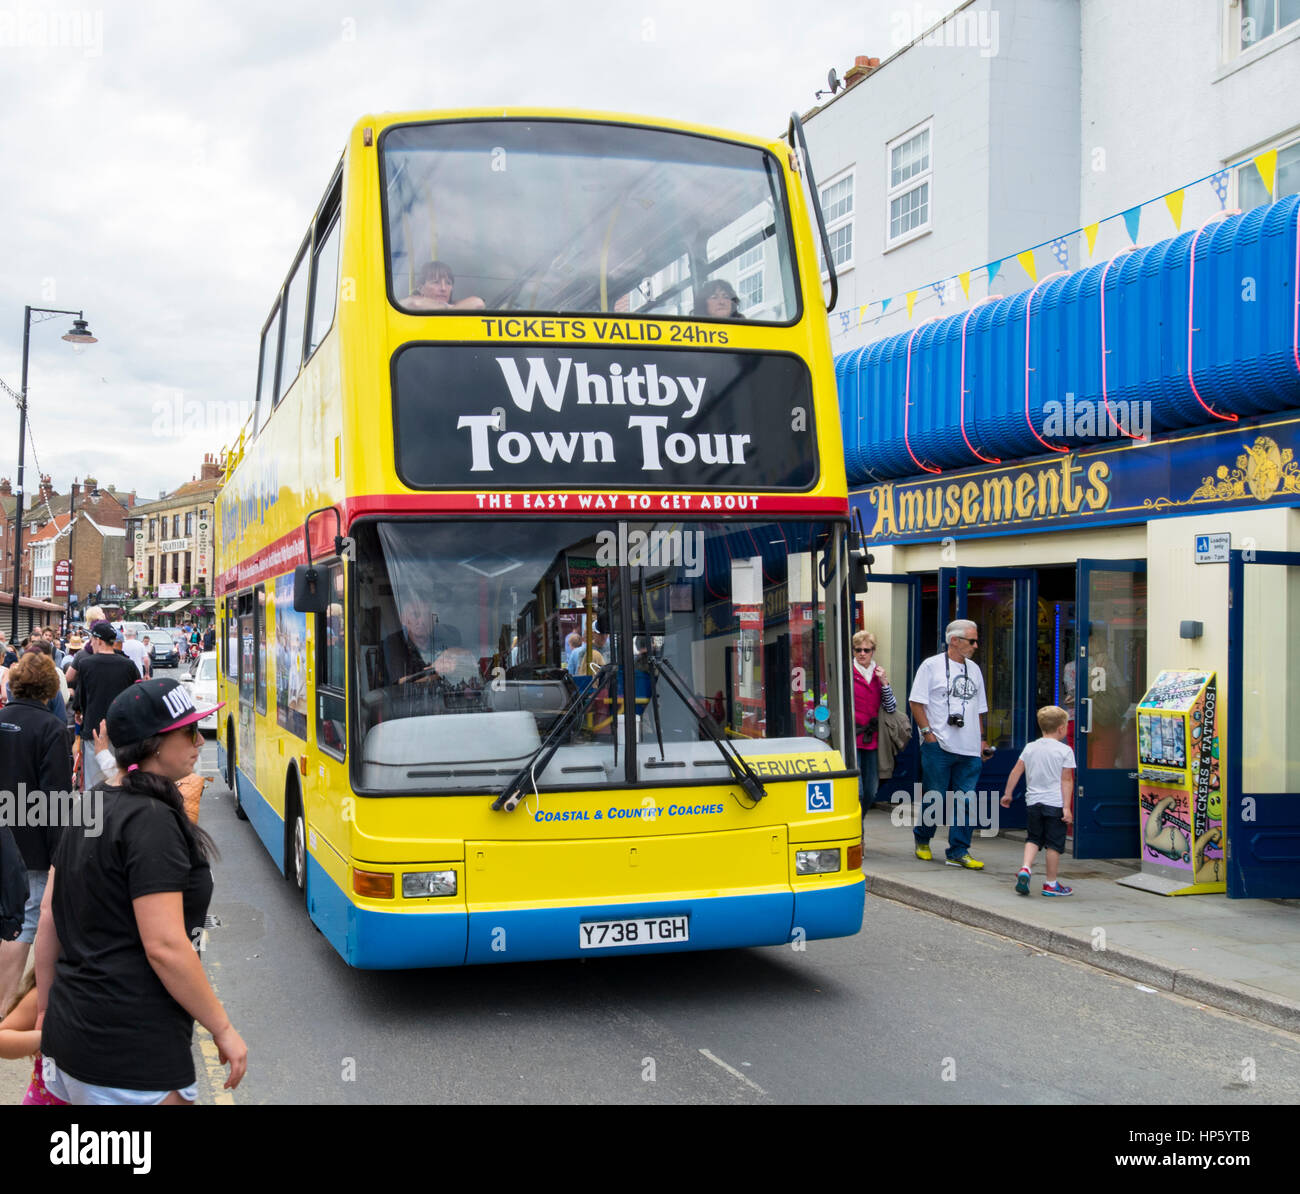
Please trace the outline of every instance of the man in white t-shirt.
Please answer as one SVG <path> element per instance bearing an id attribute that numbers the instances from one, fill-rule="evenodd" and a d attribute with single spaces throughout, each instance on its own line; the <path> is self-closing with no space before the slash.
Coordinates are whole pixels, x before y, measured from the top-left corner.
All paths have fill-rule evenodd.
<path id="1" fill-rule="evenodd" d="M 966 619 L 949 623 L 946 632 L 947 651 L 924 660 L 914 678 L 909 697 L 910 707 L 921 733 L 921 767 L 924 793 L 936 792 L 953 811 L 945 864 L 977 871 L 985 865 L 969 854 L 976 813 L 974 792 L 984 760 L 994 753 L 984 737 L 984 717 L 988 709 L 982 673 L 971 658 L 978 646 L 977 624 Z M 933 824 L 914 824 L 915 856 L 927 862 L 932 858 L 930 843 L 937 827 Z"/>
<path id="2" fill-rule="evenodd" d="M 1016 891 L 1028 896 L 1033 863 L 1040 848 L 1046 848 L 1046 880 L 1042 889 L 1044 896 L 1069 896 L 1073 889 L 1060 883 L 1057 876 L 1059 861 L 1066 845 L 1066 827 L 1071 823 L 1075 764 L 1074 752 L 1064 743 L 1070 714 L 1062 707 L 1051 705 L 1038 709 L 1037 718 L 1042 737 L 1028 744 L 1008 777 L 1001 805 L 1010 808 L 1014 789 L 1023 773 L 1026 779 L 1027 835 L 1022 865 L 1017 877 Z"/>
<path id="3" fill-rule="evenodd" d="M 124 633 L 123 653 L 129 657 L 136 666 L 143 679 L 147 673 L 146 665 L 147 657 L 147 652 L 142 643 L 138 640 L 134 629 L 127 628 Z"/>

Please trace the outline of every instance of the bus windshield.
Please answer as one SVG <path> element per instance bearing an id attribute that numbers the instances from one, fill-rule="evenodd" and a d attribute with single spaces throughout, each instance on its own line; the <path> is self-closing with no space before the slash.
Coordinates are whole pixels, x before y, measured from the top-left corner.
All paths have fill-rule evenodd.
<path id="1" fill-rule="evenodd" d="M 381 136 L 385 229 L 391 300 L 405 310 L 421 313 L 472 310 L 607 313 L 786 323 L 798 317 L 798 300 L 779 163 L 762 149 L 695 135 L 593 122 L 502 120 L 393 126 Z"/>
<path id="2" fill-rule="evenodd" d="M 667 663 L 741 753 L 754 756 L 846 752 L 840 657 L 846 615 L 842 534 L 835 524 L 812 522 L 695 523 L 569 522 L 463 522 L 369 521 L 356 526 L 356 605 L 358 790 L 376 793 L 496 791 L 516 774 L 606 663 L 619 671 L 576 724 L 568 727 L 551 761 L 533 777 L 538 788 L 623 786 L 628 780 L 629 752 L 623 706 L 629 653 L 635 696 L 636 776 L 643 783 L 727 781 L 727 764 L 684 699 L 667 684 L 655 684 L 656 663 Z"/>

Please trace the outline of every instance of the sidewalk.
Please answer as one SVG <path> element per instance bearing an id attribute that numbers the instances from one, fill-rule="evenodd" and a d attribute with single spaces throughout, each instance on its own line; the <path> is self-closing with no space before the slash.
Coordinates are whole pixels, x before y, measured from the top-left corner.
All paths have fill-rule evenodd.
<path id="1" fill-rule="evenodd" d="M 1069 898 L 1043 898 L 1044 855 L 1040 852 L 1028 898 L 1015 893 L 1014 882 L 1023 855 L 1023 840 L 975 836 L 971 853 L 986 865 L 978 873 L 943 865 L 947 829 L 939 827 L 932 842 L 933 862 L 916 860 L 910 826 L 892 824 L 892 809 L 874 808 L 865 819 L 863 870 L 867 877 L 869 918 L 871 895 L 888 898 L 1128 977 L 1138 982 L 1300 1033 L 1300 901 L 1230 900 L 1224 895 L 1160 896 L 1118 885 L 1115 880 L 1138 871 L 1139 862 L 1061 859 L 1060 878 L 1075 891 Z"/>

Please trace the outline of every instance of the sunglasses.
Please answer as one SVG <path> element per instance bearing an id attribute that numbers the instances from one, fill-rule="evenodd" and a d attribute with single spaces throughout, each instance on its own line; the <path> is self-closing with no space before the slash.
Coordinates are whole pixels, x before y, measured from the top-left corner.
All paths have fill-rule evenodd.
<path id="1" fill-rule="evenodd" d="M 958 641 L 963 641 L 968 643 L 972 645 L 978 645 L 979 641 L 978 638 L 970 639 L 972 638 L 962 638 Z"/>
<path id="2" fill-rule="evenodd" d="M 855 648 L 854 651 L 856 653 L 874 653 L 875 649 L 874 647 L 864 647 L 862 648 Z"/>

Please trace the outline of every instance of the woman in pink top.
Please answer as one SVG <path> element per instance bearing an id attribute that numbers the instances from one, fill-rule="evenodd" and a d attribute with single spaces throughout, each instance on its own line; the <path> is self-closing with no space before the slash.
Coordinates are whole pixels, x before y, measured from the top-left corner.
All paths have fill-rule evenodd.
<path id="1" fill-rule="evenodd" d="M 876 639 L 870 632 L 863 630 L 853 635 L 853 704 L 860 772 L 860 803 L 864 815 L 875 799 L 879 784 L 878 762 L 879 718 L 881 712 L 896 713 L 897 703 L 884 670 L 875 663 Z"/>

